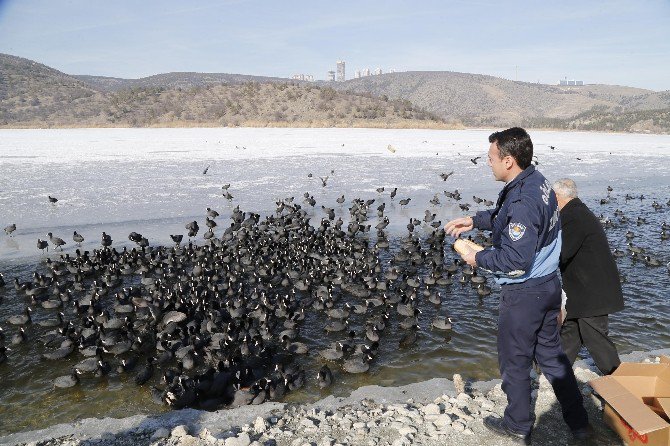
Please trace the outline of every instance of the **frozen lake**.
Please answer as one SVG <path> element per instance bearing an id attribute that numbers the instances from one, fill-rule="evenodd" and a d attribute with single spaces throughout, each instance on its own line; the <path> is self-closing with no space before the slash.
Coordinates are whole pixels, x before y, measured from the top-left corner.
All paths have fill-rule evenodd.
<path id="1" fill-rule="evenodd" d="M 71 236 L 74 230 L 86 237 L 81 249 L 98 249 L 103 230 L 112 236 L 115 248 L 136 246 L 127 239 L 131 230 L 143 234 L 152 245 L 172 245 L 169 234 L 187 234 L 183 224 L 196 219 L 202 228 L 195 241 L 202 244 L 206 207 L 219 211 L 217 234 L 221 234 L 234 206 L 265 216 L 275 211 L 275 201 L 293 196 L 317 222 L 325 215 L 320 206 L 335 208 L 336 216 L 347 220 L 352 198 L 376 199 L 374 206 L 386 202 L 390 238 L 404 238 L 409 218 L 422 219 L 427 209 L 443 222 L 484 208 L 472 201 L 472 195 L 494 200 L 503 184 L 495 182 L 485 161 L 490 130 L 439 131 L 427 130 L 330 129 L 72 129 L 68 130 L 0 130 L 0 228 L 16 222 L 17 229 L 12 238 L 0 233 L 0 269 L 9 285 L 0 291 L 0 322 L 9 336 L 17 330 L 4 322 L 9 315 L 20 312 L 28 300 L 15 297 L 12 279 L 29 280 L 33 271 L 44 267 L 45 257 L 35 246 L 49 231 L 67 242 L 63 252 L 72 254 L 76 248 Z M 660 241 L 661 223 L 670 221 L 670 136 L 532 131 L 539 168 L 549 180 L 569 176 L 576 180 L 582 198 L 597 215 L 602 213 L 618 224 L 607 232 L 612 248 L 626 250 L 626 231 L 635 232 L 633 242 L 664 262 L 670 261 L 669 241 Z M 495 345 L 498 292 L 481 300 L 473 290 L 455 284 L 442 305 L 457 320 L 449 336 L 428 329 L 435 309 L 425 311 L 420 342 L 409 351 L 397 352 L 397 334 L 392 332 L 368 374 L 353 376 L 340 373 L 331 392 L 342 395 L 363 384 L 399 385 L 458 372 L 472 380 L 498 377 Z M 56 365 L 39 362 L 40 343 L 19 345 L 0 366 L 0 434 L 54 422 L 71 421 L 84 414 L 118 416 L 163 410 L 131 382 L 113 375 L 103 381 L 89 380 L 70 393 L 53 392 L 50 381 L 68 371 L 75 360 Z M 666 267 L 651 268 L 629 258 L 621 258 L 618 265 L 628 281 L 623 285 L 628 308 L 612 317 L 610 330 L 621 352 L 669 347 L 670 278 Z M 316 319 L 301 332 L 302 340 L 318 348 L 330 341 Z M 292 400 L 309 400 L 323 395 L 309 382 L 305 388 L 288 396 Z M 614 188 L 610 204 L 600 205 L 608 184 Z M 460 203 L 447 198 L 443 192 L 458 190 L 463 194 Z M 315 196 L 315 208 L 302 202 L 305 191 Z M 230 183 L 231 203 L 222 196 L 222 185 Z M 310 371 L 317 371 L 318 357 L 305 360 Z M 613 211 L 620 208 L 630 220 L 622 224 Z M 392 202 L 388 193 L 397 186 L 399 195 Z M 40 335 L 37 327 L 27 329 L 30 338 Z M 471 211 L 463 212 L 458 204 L 470 203 Z M 412 198 L 408 206 L 400 207 L 399 199 Z M 454 171 L 445 182 L 438 174 Z M 346 201 L 341 207 L 335 200 L 344 194 Z M 47 195 L 59 198 L 57 204 L 50 204 Z M 34 319 L 49 315 L 40 308 Z M 637 226 L 637 216 L 645 218 L 647 223 Z M 626 193 L 644 199 L 625 200 Z M 663 205 L 658 211 L 652 207 L 653 200 Z M 437 194 L 440 205 L 428 202 Z M 378 224 L 374 211 L 370 223 Z M 324 188 L 319 177 L 328 177 Z M 416 231 L 425 238 L 425 227 Z"/>
<path id="2" fill-rule="evenodd" d="M 97 243 L 103 224 L 119 228 L 107 230 L 118 240 L 126 240 L 128 229 L 153 235 L 148 239 L 154 243 L 168 242 L 168 231 L 183 231 L 183 222 L 202 216 L 206 207 L 225 210 L 228 204 L 221 195 L 221 186 L 230 182 L 234 205 L 239 204 L 245 210 L 261 213 L 274 210 L 275 199 L 312 192 L 320 205 L 333 206 L 336 196 L 377 198 L 376 187 L 398 187 L 399 198 L 412 196 L 413 202 L 406 208 L 407 216 L 423 212 L 433 194 L 458 188 L 468 197 L 475 195 L 494 198 L 501 185 L 494 182 L 485 161 L 490 130 L 447 131 L 352 129 L 82 129 L 78 130 L 0 130 L 0 194 L 1 224 L 17 223 L 19 228 L 11 245 L 0 244 L 3 258 L 35 255 L 35 240 L 50 231 L 68 241 L 73 230 L 77 230 L 92 242 Z M 670 154 L 670 136 L 553 132 L 539 131 L 532 134 L 541 169 L 548 178 L 573 176 L 585 194 L 602 194 L 607 184 L 633 185 L 662 193 L 668 192 L 668 169 L 664 162 Z M 435 209 L 440 219 L 454 214 L 458 206 L 442 206 Z M 456 172 L 444 183 L 438 173 Z M 47 199 L 48 194 L 61 200 L 53 207 Z M 329 176 L 326 189 L 321 187 L 319 177 Z M 483 156 L 476 166 L 469 161 L 476 156 Z M 387 149 L 389 143 L 397 150 L 394 154 Z M 209 164 L 208 175 L 201 174 Z"/>

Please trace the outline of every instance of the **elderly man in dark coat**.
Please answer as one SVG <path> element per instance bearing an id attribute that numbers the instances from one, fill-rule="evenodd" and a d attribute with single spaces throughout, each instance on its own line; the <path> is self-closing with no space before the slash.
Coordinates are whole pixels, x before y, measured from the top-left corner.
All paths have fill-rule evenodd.
<path id="1" fill-rule="evenodd" d="M 604 374 L 610 374 L 619 366 L 620 362 L 615 345 L 608 336 L 608 315 L 623 309 L 624 305 L 619 273 L 612 254 L 603 228 L 598 219 L 578 197 L 575 181 L 569 179 L 560 179 L 554 183 L 553 188 L 557 197 L 561 218 L 562 245 L 559 264 L 562 276 L 563 288 L 567 296 L 566 310 L 567 314 L 561 328 L 561 341 L 563 350 L 573 364 L 582 345 L 586 346 L 599 370 Z"/>

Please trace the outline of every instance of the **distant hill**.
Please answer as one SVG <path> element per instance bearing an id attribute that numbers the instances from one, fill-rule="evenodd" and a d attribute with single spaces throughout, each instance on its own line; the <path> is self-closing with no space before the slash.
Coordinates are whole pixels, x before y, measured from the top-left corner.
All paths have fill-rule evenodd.
<path id="1" fill-rule="evenodd" d="M 547 119 L 568 119 L 592 110 L 596 110 L 609 114 L 665 109 L 670 108 L 670 91 L 659 92 L 629 87 L 605 85 L 588 85 L 576 87 L 567 87 L 512 81 L 485 75 L 451 72 L 401 72 L 353 79 L 342 83 L 335 83 L 334 87 L 339 90 L 383 96 L 393 99 L 405 99 L 448 120 L 458 121 L 470 126 L 481 126 L 486 125 L 503 126 Z"/>
<path id="2" fill-rule="evenodd" d="M 471 126 L 522 126 L 589 130 L 670 133 L 670 123 L 667 118 L 670 107 L 670 91 L 659 92 L 631 87 L 607 85 L 591 85 L 568 87 L 512 81 L 485 75 L 451 72 L 403 72 L 364 77 L 343 82 L 302 82 L 279 78 L 219 73 L 169 73 L 135 79 L 65 74 L 39 63 L 10 55 L 0 54 L 0 127 L 79 126 L 193 126 L 197 125 L 288 126 L 456 127 Z"/>
<path id="3" fill-rule="evenodd" d="M 142 79 L 129 88 L 123 79 L 74 77 L 29 60 L 0 54 L 0 127 L 81 127 L 104 126 L 142 127 L 155 126 L 249 126 L 380 127 L 443 128 L 447 126 L 438 116 L 415 107 L 407 101 L 395 101 L 354 94 L 308 84 L 294 84 L 287 80 L 261 83 L 248 81 L 249 77 L 234 75 L 207 75 L 184 73 L 174 73 Z M 227 84 L 211 79 L 229 79 Z"/>

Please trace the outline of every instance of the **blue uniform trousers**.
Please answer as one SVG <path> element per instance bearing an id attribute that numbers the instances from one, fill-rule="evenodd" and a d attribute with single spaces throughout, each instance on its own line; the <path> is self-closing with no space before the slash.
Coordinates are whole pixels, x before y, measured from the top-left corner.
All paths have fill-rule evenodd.
<path id="1" fill-rule="evenodd" d="M 588 424 L 588 417 L 583 405 L 583 401 L 570 362 L 562 349 L 557 318 L 561 303 L 561 287 L 558 277 L 555 273 L 538 279 L 530 279 L 524 283 L 503 285 L 499 311 L 498 344 L 499 367 L 502 379 L 502 389 L 507 396 L 508 402 L 504 415 L 504 423 L 514 431 L 530 434 L 535 419 L 531 413 L 531 384 L 530 373 L 533 357 L 550 383 L 561 406 L 564 420 L 572 430 L 583 428 Z"/>

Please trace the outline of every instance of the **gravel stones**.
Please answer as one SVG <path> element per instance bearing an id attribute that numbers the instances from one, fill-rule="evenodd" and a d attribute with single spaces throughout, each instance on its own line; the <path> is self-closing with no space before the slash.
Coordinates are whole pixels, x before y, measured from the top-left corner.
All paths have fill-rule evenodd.
<path id="1" fill-rule="evenodd" d="M 161 427 L 161 416 L 152 419 L 150 426 L 139 432 L 126 429 L 115 434 L 107 425 L 105 431 L 111 434 L 88 442 L 96 446 L 334 446 L 380 446 L 403 445 L 442 446 L 478 446 L 482 444 L 502 444 L 497 437 L 486 430 L 482 423 L 483 416 L 503 413 L 507 400 L 499 385 L 492 382 L 478 388 L 476 383 L 465 392 L 449 392 L 436 397 L 434 393 L 402 401 L 403 392 L 395 391 L 400 397 L 387 401 L 389 391 L 385 389 L 371 399 L 367 397 L 343 399 L 329 397 L 326 404 L 307 406 L 287 404 L 264 411 L 262 405 L 240 410 L 252 411 L 236 425 L 234 411 L 222 411 L 212 414 L 193 412 L 189 419 L 175 416 L 178 412 L 172 412 L 173 419 L 165 417 Z M 568 432 L 563 433 L 561 415 L 551 388 L 541 377 L 532 384 L 537 394 L 535 409 L 537 418 L 550 416 L 551 421 L 535 428 L 534 436 L 537 441 L 565 443 L 569 436 Z M 592 411 L 601 409 L 590 400 L 595 399 L 592 395 L 584 400 L 592 405 L 590 417 L 601 436 L 607 428 L 597 422 L 599 414 Z M 50 446 L 79 446 L 82 439 L 62 436 L 50 442 Z M 576 368 L 575 372 L 585 393 L 591 388 L 584 382 L 593 375 L 593 370 Z M 203 421 L 210 415 L 214 416 L 218 423 Z M 607 440 L 617 441 L 613 433 Z M 174 427 L 176 419 L 181 421 Z"/>

